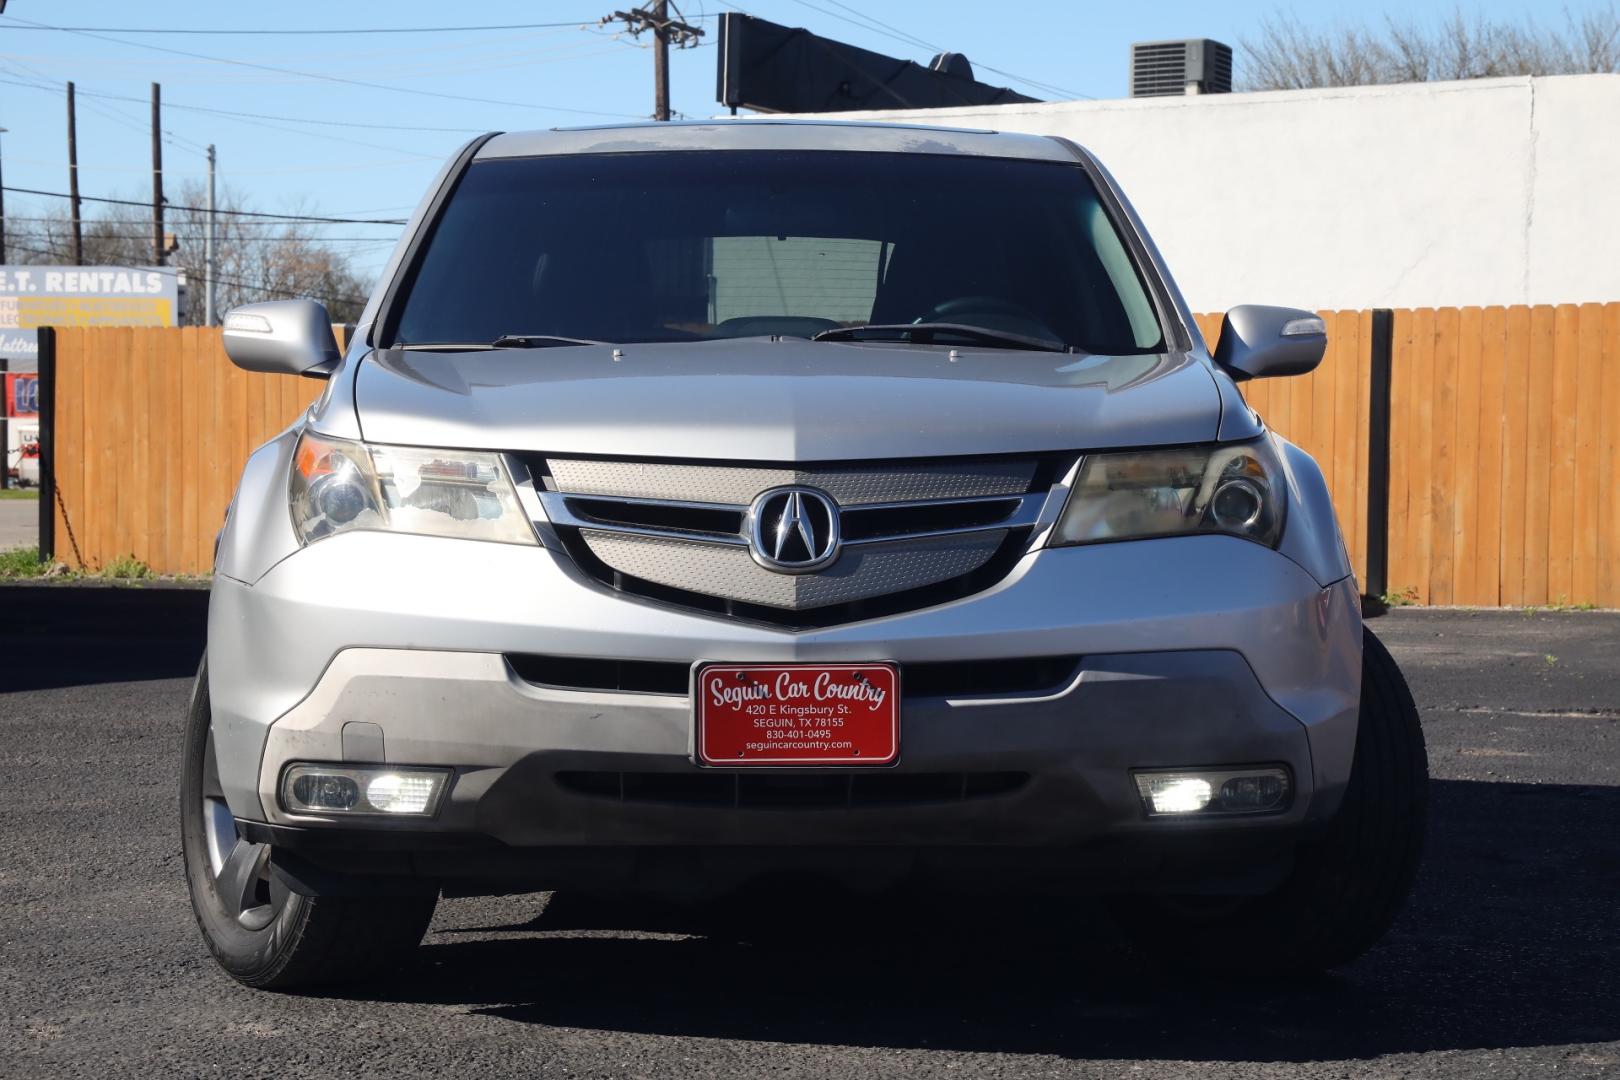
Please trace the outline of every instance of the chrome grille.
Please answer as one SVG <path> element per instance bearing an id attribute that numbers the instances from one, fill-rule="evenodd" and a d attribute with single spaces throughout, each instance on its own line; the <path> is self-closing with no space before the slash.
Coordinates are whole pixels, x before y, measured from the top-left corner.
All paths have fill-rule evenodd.
<path id="1" fill-rule="evenodd" d="M 1029 459 L 958 463 L 923 463 L 912 466 L 875 466 L 814 468 L 726 466 L 553 458 L 545 461 L 556 490 L 573 494 L 615 496 L 693 503 L 747 505 L 761 492 L 769 488 L 796 485 L 814 486 L 830 494 L 841 506 L 906 501 L 957 499 L 1027 493 L 1037 464 Z"/>
<path id="2" fill-rule="evenodd" d="M 851 546 L 835 564 L 820 573 L 793 575 L 778 574 L 756 564 L 745 547 L 584 529 L 580 535 L 596 557 L 619 572 L 662 585 L 753 604 L 797 610 L 856 601 L 918 588 L 972 572 L 988 562 L 1003 540 L 1006 530 Z"/>
<path id="3" fill-rule="evenodd" d="M 860 465 L 721 465 L 549 458 L 529 461 L 546 521 L 583 569 L 613 587 L 660 599 L 792 625 L 821 625 L 874 614 L 873 604 L 896 598 L 889 611 L 935 603 L 985 587 L 1003 572 L 1044 513 L 1059 463 L 1042 459 L 941 460 Z M 842 536 L 834 561 L 818 568 L 788 569 L 750 547 L 749 537 L 762 492 L 797 486 L 829 495 Z"/>

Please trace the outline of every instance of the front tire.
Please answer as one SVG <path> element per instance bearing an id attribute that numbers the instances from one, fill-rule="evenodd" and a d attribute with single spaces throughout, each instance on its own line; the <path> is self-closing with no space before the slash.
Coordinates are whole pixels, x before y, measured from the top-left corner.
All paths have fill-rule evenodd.
<path id="1" fill-rule="evenodd" d="M 1116 906 L 1116 916 L 1139 947 L 1163 958 L 1202 965 L 1240 959 L 1269 971 L 1312 972 L 1348 964 L 1378 942 L 1388 931 L 1411 889 L 1418 867 L 1427 823 L 1428 775 L 1426 751 L 1418 714 L 1407 685 L 1392 656 L 1370 630 L 1364 630 L 1361 706 L 1351 776 L 1339 811 L 1321 834 L 1301 845 L 1289 877 L 1271 893 L 1247 901 L 1201 903 L 1183 898 L 1170 901 L 1136 898 Z"/>
<path id="2" fill-rule="evenodd" d="M 213 739 L 206 658 L 194 686 L 185 738 L 180 807 L 183 858 L 193 911 L 208 948 L 221 967 L 240 983 L 257 988 L 284 990 L 371 978 L 407 957 L 424 935 L 436 905 L 437 895 L 310 897 L 290 892 L 270 868 L 273 848 L 239 839 L 219 782 Z"/>

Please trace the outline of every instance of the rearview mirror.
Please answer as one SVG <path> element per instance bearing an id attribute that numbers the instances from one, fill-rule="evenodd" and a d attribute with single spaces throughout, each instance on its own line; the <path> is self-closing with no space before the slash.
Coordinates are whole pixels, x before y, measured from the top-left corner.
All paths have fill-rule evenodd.
<path id="1" fill-rule="evenodd" d="M 293 374 L 319 378 L 328 376 L 341 359 L 328 312 L 322 304 L 311 300 L 300 299 L 255 303 L 234 308 L 226 315 L 223 325 L 223 343 L 228 357 L 243 370 L 274 374 Z"/>
<path id="2" fill-rule="evenodd" d="M 1240 305 L 1229 310 L 1224 317 L 1213 359 L 1237 380 L 1304 374 L 1316 369 L 1324 356 L 1327 338 L 1325 322 L 1314 313 L 1297 309 L 1257 305 Z"/>

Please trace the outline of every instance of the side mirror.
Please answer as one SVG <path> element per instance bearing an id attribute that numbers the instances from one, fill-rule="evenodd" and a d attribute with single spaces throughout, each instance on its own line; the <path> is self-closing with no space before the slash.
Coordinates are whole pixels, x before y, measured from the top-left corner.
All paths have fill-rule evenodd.
<path id="1" fill-rule="evenodd" d="M 311 300 L 299 299 L 256 303 L 233 308 L 226 316 L 223 325 L 223 341 L 226 353 L 237 366 L 245 370 L 273 374 L 293 374 L 325 379 L 342 359 L 333 332 L 329 314 L 322 304 Z"/>
<path id="2" fill-rule="evenodd" d="M 1237 380 L 1303 374 L 1313 371 L 1323 359 L 1327 340 L 1325 322 L 1314 313 L 1297 309 L 1256 305 L 1240 305 L 1229 310 L 1224 317 L 1213 359 Z"/>

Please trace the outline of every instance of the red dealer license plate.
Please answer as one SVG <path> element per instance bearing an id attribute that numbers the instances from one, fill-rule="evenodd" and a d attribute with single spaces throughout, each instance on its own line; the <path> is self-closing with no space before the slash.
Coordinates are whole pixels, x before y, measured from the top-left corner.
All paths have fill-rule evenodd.
<path id="1" fill-rule="evenodd" d="M 896 665 L 879 663 L 806 665 L 708 664 L 698 666 L 694 678 L 695 757 L 698 764 L 707 766 L 884 765 L 895 763 L 899 753 L 899 675 Z"/>

